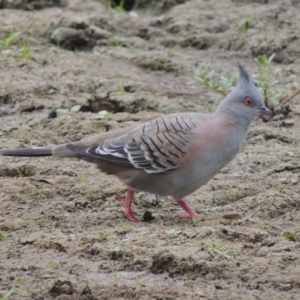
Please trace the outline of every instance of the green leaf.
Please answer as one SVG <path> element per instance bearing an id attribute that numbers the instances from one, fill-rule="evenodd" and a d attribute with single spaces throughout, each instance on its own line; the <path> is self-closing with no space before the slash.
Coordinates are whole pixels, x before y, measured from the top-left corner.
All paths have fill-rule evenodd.
<path id="1" fill-rule="evenodd" d="M 18 286 L 26 280 L 22 278 L 20 279 L 19 279 L 14 282 L 12 287 L 11 288 L 0 300 L 9 300 L 10 296 L 16 292 Z"/>
<path id="2" fill-rule="evenodd" d="M 99 113 L 93 118 L 100 120 L 106 119 L 107 118 L 109 113 L 107 112 L 109 111 L 103 110 L 101 111 L 97 112 Z"/>
<path id="3" fill-rule="evenodd" d="M 73 113 L 78 113 L 80 111 L 81 105 L 76 105 L 74 106 L 69 110 Z"/>
<path id="4" fill-rule="evenodd" d="M 8 47 L 12 44 L 15 39 L 22 33 L 20 32 L 15 32 L 11 34 L 10 35 L 5 41 L 5 46 Z"/>
<path id="5" fill-rule="evenodd" d="M 70 111 L 68 109 L 60 108 L 58 109 L 56 109 L 57 114 L 62 114 L 67 113 Z"/>
<path id="6" fill-rule="evenodd" d="M 275 53 L 274 53 L 268 58 L 267 63 L 270 64 L 272 62 L 275 56 Z"/>
<path id="7" fill-rule="evenodd" d="M 216 71 L 212 69 L 212 71 L 211 69 L 207 75 L 208 78 L 212 78 L 214 76 L 215 72 Z"/>
<path id="8" fill-rule="evenodd" d="M 266 65 L 267 65 L 268 59 L 266 55 L 264 54 L 265 55 L 260 55 L 255 58 L 255 61 L 259 63 L 259 64 Z"/>
<path id="9" fill-rule="evenodd" d="M 242 28 L 242 33 L 246 33 L 248 31 L 249 27 L 249 22 L 247 20 L 243 23 Z"/>

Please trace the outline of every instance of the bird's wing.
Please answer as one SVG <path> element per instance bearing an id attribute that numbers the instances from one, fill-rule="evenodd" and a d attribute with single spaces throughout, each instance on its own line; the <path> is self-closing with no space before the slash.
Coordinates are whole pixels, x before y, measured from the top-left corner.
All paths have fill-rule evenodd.
<path id="1" fill-rule="evenodd" d="M 169 115 L 147 122 L 133 129 L 127 133 L 118 137 L 106 140 L 99 144 L 88 147 L 79 147 L 74 144 L 69 144 L 65 146 L 80 156 L 90 157 L 94 159 L 104 160 L 116 164 L 139 169 L 143 169 L 148 173 L 159 173 L 178 168 L 183 162 L 188 151 L 191 138 L 194 134 L 197 127 L 197 120 L 193 114 Z"/>

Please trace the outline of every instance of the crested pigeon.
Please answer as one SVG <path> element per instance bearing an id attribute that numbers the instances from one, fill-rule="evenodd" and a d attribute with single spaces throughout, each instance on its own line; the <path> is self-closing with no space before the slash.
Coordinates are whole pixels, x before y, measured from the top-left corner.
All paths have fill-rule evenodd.
<path id="1" fill-rule="evenodd" d="M 128 186 L 126 198 L 117 196 L 117 200 L 124 203 L 127 218 L 131 221 L 137 221 L 131 207 L 135 191 L 142 191 L 161 196 L 171 196 L 186 212 L 185 218 L 199 219 L 199 216 L 183 198 L 192 193 L 206 183 L 212 178 L 237 155 L 245 139 L 249 126 L 257 115 L 272 115 L 271 111 L 264 105 L 262 95 L 251 79 L 245 68 L 238 63 L 239 77 L 236 87 L 221 101 L 214 113 L 208 114 L 192 112 L 166 115 L 140 125 L 85 138 L 79 141 L 60 145 L 8 150 L 0 150 L 0 155 L 7 156 L 43 156 L 74 157 L 94 164 L 103 172 L 109 175 L 115 175 Z"/>

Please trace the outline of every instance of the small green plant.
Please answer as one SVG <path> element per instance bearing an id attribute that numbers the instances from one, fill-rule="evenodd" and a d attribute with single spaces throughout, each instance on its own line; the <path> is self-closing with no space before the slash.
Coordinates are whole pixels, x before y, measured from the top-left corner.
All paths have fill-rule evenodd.
<path id="1" fill-rule="evenodd" d="M 117 8 L 116 9 L 119 13 L 124 14 L 126 12 L 124 8 L 125 0 L 121 0 L 119 5 L 115 7 Z"/>
<path id="2" fill-rule="evenodd" d="M 49 263 L 50 268 L 52 268 L 54 270 L 58 268 L 57 264 L 55 262 L 51 261 Z"/>
<path id="3" fill-rule="evenodd" d="M 284 190 L 283 189 L 283 185 L 282 184 L 278 184 L 277 186 L 277 190 L 280 191 Z"/>
<path id="4" fill-rule="evenodd" d="M 112 112 L 109 112 L 105 110 L 101 110 L 103 111 L 99 111 L 98 114 L 97 113 L 94 117 L 94 119 L 100 120 L 104 120 L 108 121 L 110 120 L 112 116 Z"/>
<path id="5" fill-rule="evenodd" d="M 177 110 L 175 107 L 170 107 L 172 108 L 167 108 L 165 111 L 166 114 L 172 114 L 178 111 Z"/>
<path id="6" fill-rule="evenodd" d="M 93 93 L 99 88 L 103 85 L 103 83 L 107 81 L 107 79 L 99 79 L 99 80 L 97 79 L 91 78 L 88 80 L 89 82 L 88 92 Z"/>
<path id="7" fill-rule="evenodd" d="M 265 105 L 274 112 L 276 107 L 282 106 L 288 103 L 300 93 L 300 81 L 298 76 L 294 75 L 290 76 L 293 82 L 291 84 L 287 84 L 284 88 L 278 89 L 274 87 L 278 82 L 278 77 L 281 71 L 281 69 L 273 67 L 272 64 L 275 54 L 270 55 L 272 56 L 260 55 L 255 58 L 255 60 L 259 66 L 258 71 L 252 75 L 264 98 Z M 236 84 L 238 79 L 236 76 L 216 78 L 214 69 L 210 68 L 210 64 L 205 64 L 196 69 L 191 70 L 191 75 L 203 85 L 219 93 L 224 97 L 231 91 Z"/>
<path id="8" fill-rule="evenodd" d="M 260 65 L 258 72 L 252 76 L 256 79 L 258 88 L 263 92 L 265 105 L 270 108 L 278 105 L 279 100 L 283 95 L 285 91 L 272 88 L 271 87 L 275 85 L 278 81 L 275 76 L 280 73 L 281 70 L 279 68 L 275 68 L 269 67 L 274 58 L 276 54 L 272 54 L 269 58 L 265 55 L 260 55 L 255 58 L 255 61 Z"/>
<path id="9" fill-rule="evenodd" d="M 220 240 L 216 242 L 214 241 L 213 240 L 209 246 L 211 248 L 218 254 L 223 258 L 228 259 L 232 259 L 230 258 L 234 257 L 234 253 L 230 252 L 225 252 L 220 250 L 223 248 L 224 244 L 224 239 L 220 239 Z"/>
<path id="10" fill-rule="evenodd" d="M 21 33 L 22 32 L 13 32 L 15 33 L 11 33 L 5 40 L 0 40 L 0 47 L 1 45 L 4 49 L 8 49 L 10 46 L 16 39 Z"/>
<path id="11" fill-rule="evenodd" d="M 114 92 L 114 94 L 124 95 L 126 93 L 125 80 L 125 76 L 122 75 L 121 80 L 119 87 L 118 86 Z"/>
<path id="12" fill-rule="evenodd" d="M 276 294 L 278 297 L 278 299 L 283 300 L 290 300 L 284 296 L 277 294 Z M 290 287 L 288 284 L 286 286 Z M 283 285 L 282 283 L 281 288 Z"/>
<path id="13" fill-rule="evenodd" d="M 262 41 L 261 41 L 257 44 L 261 47 L 266 47 L 268 45 L 268 41 L 264 40 Z"/>
<path id="14" fill-rule="evenodd" d="M 227 78 L 225 77 L 220 77 L 220 79 L 216 79 L 215 76 L 215 70 L 210 68 L 210 64 L 203 64 L 198 68 L 190 70 L 190 71 L 194 78 L 200 82 L 203 85 L 221 94 L 222 96 L 226 96 L 229 91 L 236 85 L 237 81 L 237 76 L 232 76 Z"/>
<path id="15" fill-rule="evenodd" d="M 187 23 L 189 22 L 190 18 L 186 16 L 184 16 L 183 19 L 184 22 Z"/>
<path id="16" fill-rule="evenodd" d="M 207 205 L 206 206 L 210 209 L 212 209 L 214 206 L 213 202 L 209 202 L 205 204 Z"/>
<path id="17" fill-rule="evenodd" d="M 100 236 L 100 241 L 103 242 L 108 240 L 108 234 L 106 233 L 101 233 Z"/>
<path id="18" fill-rule="evenodd" d="M 145 47 L 141 44 L 139 44 L 135 46 L 137 50 L 141 50 Z"/>
<path id="19" fill-rule="evenodd" d="M 240 39 L 244 39 L 249 29 L 249 22 L 246 20 L 245 20 L 242 25 L 241 27 L 237 28 L 237 33 Z"/>
<path id="20" fill-rule="evenodd" d="M 17 168 L 17 171 L 18 177 L 23 177 L 24 176 L 23 171 L 21 168 Z"/>
<path id="21" fill-rule="evenodd" d="M 20 284 L 24 282 L 25 280 L 26 279 L 22 278 L 17 280 L 13 283 L 13 285 L 9 291 L 2 297 L 1 298 L 0 300 L 9 300 L 10 296 L 11 296 L 15 293 L 17 292 L 17 288 Z"/>
<path id="22" fill-rule="evenodd" d="M 26 59 L 31 59 L 32 55 L 31 47 L 29 42 L 27 40 L 23 45 L 21 49 L 22 57 Z"/>
<path id="23" fill-rule="evenodd" d="M 118 246 L 114 248 L 111 253 L 111 257 L 112 259 L 116 259 L 122 256 L 121 248 Z"/>
<path id="24" fill-rule="evenodd" d="M 132 229 L 132 225 L 129 223 L 125 225 L 125 228 L 126 232 L 130 232 Z"/>
<path id="25" fill-rule="evenodd" d="M 261 230 L 265 230 L 267 228 L 267 224 L 266 223 L 262 223 L 259 227 Z"/>
<path id="26" fill-rule="evenodd" d="M 119 47 L 120 47 L 124 44 L 123 43 L 118 36 L 113 36 L 112 35 L 111 40 L 114 46 Z"/>
<path id="27" fill-rule="evenodd" d="M 119 89 L 120 94 L 123 95 L 125 94 L 125 78 L 126 77 L 122 76 L 121 83 Z"/>
<path id="28" fill-rule="evenodd" d="M 81 183 L 85 183 L 86 181 L 86 174 L 84 173 L 82 173 L 80 177 L 80 181 Z"/>
<path id="29" fill-rule="evenodd" d="M 109 266 L 111 273 L 112 271 L 113 276 L 113 280 L 114 284 L 118 284 L 118 283 L 120 279 L 117 271 L 113 266 Z"/>
<path id="30" fill-rule="evenodd" d="M 216 242 L 214 241 L 212 241 L 211 246 L 210 244 L 211 248 L 220 250 L 223 246 L 224 244 L 224 239 L 220 239 L 220 240 Z"/>
<path id="31" fill-rule="evenodd" d="M 40 191 L 37 186 L 31 186 L 33 187 L 29 187 L 24 191 L 25 193 L 26 194 L 32 197 L 38 196 L 40 195 Z"/>
<path id="32" fill-rule="evenodd" d="M 182 232 L 182 230 L 180 229 L 172 229 L 165 232 L 172 238 L 175 238 L 179 236 Z"/>
<path id="33" fill-rule="evenodd" d="M 4 237 L 4 236 L 0 231 L 0 242 Z"/>
<path id="34" fill-rule="evenodd" d="M 113 278 L 114 284 L 118 284 L 119 280 L 119 277 L 117 272 L 113 272 Z"/>
<path id="35" fill-rule="evenodd" d="M 230 297 L 232 294 L 231 290 L 229 289 L 228 288 L 225 292 L 227 297 Z"/>
<path id="36" fill-rule="evenodd" d="M 296 242 L 299 241 L 299 237 L 297 233 L 295 232 L 287 232 L 284 234 L 284 238 L 290 241 Z"/>
<path id="37" fill-rule="evenodd" d="M 194 218 L 191 219 L 191 224 L 194 226 L 196 226 L 198 222 L 198 219 Z"/>
<path id="38" fill-rule="evenodd" d="M 107 10 L 111 8 L 112 7 L 114 7 L 117 11 L 118 12 L 122 14 L 124 14 L 126 11 L 124 7 L 125 3 L 125 0 L 121 0 L 119 4 L 120 5 L 116 5 L 112 0 L 102 0 L 102 1 L 105 6 Z"/>
<path id="39" fill-rule="evenodd" d="M 289 77 L 294 81 L 290 84 L 287 84 L 285 88 L 281 89 L 275 89 L 273 86 L 278 83 L 277 76 L 283 71 L 279 68 L 275 68 L 271 66 L 271 64 L 275 56 L 275 52 L 271 56 L 261 55 L 256 57 L 255 60 L 260 66 L 257 74 L 253 74 L 253 78 L 257 79 L 257 85 L 260 89 L 264 96 L 264 101 L 266 106 L 274 111 L 276 107 L 284 105 L 288 103 L 300 93 L 300 84 L 299 77 L 293 75 Z"/>

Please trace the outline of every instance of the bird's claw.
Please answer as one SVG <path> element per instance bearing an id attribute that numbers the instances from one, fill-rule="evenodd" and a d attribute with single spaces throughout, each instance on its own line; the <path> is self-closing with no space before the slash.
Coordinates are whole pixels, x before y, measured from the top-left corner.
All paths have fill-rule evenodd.
<path id="1" fill-rule="evenodd" d="M 132 202 L 133 192 L 131 197 L 131 194 L 127 195 L 126 198 L 120 196 L 116 196 L 116 200 L 124 204 L 125 208 L 125 214 L 129 221 L 135 222 L 139 222 L 138 221 L 134 215 L 134 214 L 131 207 Z"/>
<path id="2" fill-rule="evenodd" d="M 195 220 L 197 221 L 201 219 L 199 215 L 196 213 L 192 214 L 180 215 L 179 218 L 182 219 L 188 219 Z"/>

